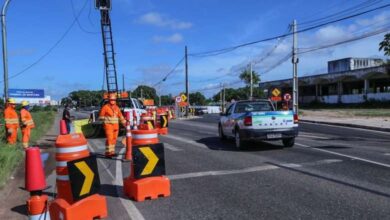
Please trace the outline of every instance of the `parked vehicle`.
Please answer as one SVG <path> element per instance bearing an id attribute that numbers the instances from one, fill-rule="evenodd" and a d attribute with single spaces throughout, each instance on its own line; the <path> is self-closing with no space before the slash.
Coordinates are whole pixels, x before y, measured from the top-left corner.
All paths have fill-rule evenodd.
<path id="1" fill-rule="evenodd" d="M 245 147 L 247 141 L 266 140 L 282 140 L 284 147 L 293 147 L 295 140 L 295 138 L 298 134 L 298 117 L 291 111 L 275 111 L 271 102 L 267 100 L 256 100 L 252 101 L 246 100 L 248 101 L 238 101 L 234 103 L 227 108 L 226 113 L 222 113 L 218 124 L 219 136 L 222 139 L 226 139 L 226 137 L 235 137 L 235 144 L 238 149 L 241 149 Z"/>

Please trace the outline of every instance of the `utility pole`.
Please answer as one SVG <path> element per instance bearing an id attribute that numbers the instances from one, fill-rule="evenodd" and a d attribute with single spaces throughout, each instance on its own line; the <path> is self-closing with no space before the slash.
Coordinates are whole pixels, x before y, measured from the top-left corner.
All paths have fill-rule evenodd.
<path id="1" fill-rule="evenodd" d="M 292 56 L 293 70 L 293 112 L 296 114 L 298 114 L 298 97 L 299 99 L 298 92 L 299 89 L 298 84 L 297 65 L 299 61 L 297 53 L 298 40 L 297 37 L 297 23 L 295 19 L 293 22 L 292 30 L 293 28 L 293 45 L 292 52 L 293 58 Z"/>
<path id="2" fill-rule="evenodd" d="M 123 73 L 122 75 L 122 84 L 123 82 L 122 86 L 124 93 L 125 91 L 125 77 Z"/>
<path id="3" fill-rule="evenodd" d="M 8 6 L 8 5 L 11 0 L 6 0 L 3 6 L 1 14 L 2 34 L 2 43 L 3 61 L 4 81 L 4 95 L 5 101 L 8 97 L 8 66 L 7 47 L 7 42 L 6 23 L 6 13 Z"/>
<path id="4" fill-rule="evenodd" d="M 222 102 L 223 96 L 222 94 L 223 90 L 222 84 L 221 82 L 220 96 L 220 102 L 221 112 L 224 112 L 223 105 L 222 103 L 224 102 Z"/>
<path id="5" fill-rule="evenodd" d="M 250 100 L 254 99 L 253 98 L 253 81 L 252 66 L 252 62 L 250 62 Z"/>
<path id="6" fill-rule="evenodd" d="M 188 106 L 187 104 L 186 109 L 186 117 L 188 117 L 189 109 L 189 105 L 190 101 L 189 96 L 189 88 L 188 71 L 188 53 L 187 46 L 185 46 L 185 88 L 187 99 Z"/>
<path id="7" fill-rule="evenodd" d="M 143 88 L 141 88 L 141 98 L 143 101 Z"/>
<path id="8" fill-rule="evenodd" d="M 222 104 L 223 108 L 222 106 L 223 113 L 225 109 L 225 97 L 226 99 L 225 92 L 225 85 L 223 82 L 223 93 Z"/>

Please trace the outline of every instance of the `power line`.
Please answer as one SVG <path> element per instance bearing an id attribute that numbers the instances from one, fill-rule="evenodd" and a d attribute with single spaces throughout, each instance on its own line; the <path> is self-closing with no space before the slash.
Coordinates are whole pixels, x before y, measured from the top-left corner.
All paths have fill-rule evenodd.
<path id="1" fill-rule="evenodd" d="M 214 56 L 230 52 L 235 50 L 239 48 L 251 45 L 276 39 L 281 38 L 292 35 L 292 33 L 287 33 L 289 34 L 284 34 L 259 40 L 233 46 L 225 48 L 207 51 L 189 54 L 190 56 L 195 57 L 203 57 Z M 295 33 L 300 33 L 315 29 L 334 23 L 349 19 L 378 10 L 385 8 L 390 6 L 390 4 L 386 4 L 381 6 L 368 10 L 351 15 L 337 19 L 320 24 L 300 30 L 299 30 Z"/>
<path id="2" fill-rule="evenodd" d="M 173 73 L 174 73 L 174 72 L 184 60 L 184 55 L 179 61 L 174 67 L 174 68 L 169 71 L 162 79 L 153 85 L 153 87 L 154 87 L 162 83 L 167 80 L 168 77 Z"/>
<path id="3" fill-rule="evenodd" d="M 81 24 L 78 18 L 79 17 L 76 17 L 75 9 L 73 0 L 70 0 L 72 11 L 72 13 L 77 23 L 79 28 L 84 32 L 88 34 L 100 34 L 100 32 L 86 30 Z M 88 17 L 90 18 L 91 7 L 89 7 L 89 13 Z"/>
<path id="4" fill-rule="evenodd" d="M 24 73 L 39 63 L 51 53 L 64 39 L 71 30 L 77 21 L 75 18 L 71 24 L 62 35 L 56 42 L 53 46 L 49 48 L 50 49 L 34 62 L 25 68 L 21 71 L 15 74 L 11 75 L 8 79 L 12 79 Z M 79 17 L 86 6 L 89 0 L 86 0 L 83 6 L 76 17 L 77 18 Z M 0 81 L 0 82 L 4 82 L 2 81 Z"/>
<path id="5" fill-rule="evenodd" d="M 352 42 L 356 41 L 370 37 L 387 32 L 390 30 L 390 26 L 371 32 L 369 32 L 360 36 L 353 37 L 345 40 L 329 44 L 316 47 L 308 48 L 305 50 L 297 53 L 299 54 L 303 54 L 311 52 L 318 50 L 325 49 L 331 47 L 337 46 L 343 44 Z"/>

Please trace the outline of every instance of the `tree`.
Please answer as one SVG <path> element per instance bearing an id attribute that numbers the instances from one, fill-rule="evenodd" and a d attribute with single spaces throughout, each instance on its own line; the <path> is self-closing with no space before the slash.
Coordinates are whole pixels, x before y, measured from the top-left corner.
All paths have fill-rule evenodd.
<path id="1" fill-rule="evenodd" d="M 164 106 L 169 105 L 173 105 L 175 101 L 171 94 L 167 95 L 162 95 L 161 98 L 161 105 Z"/>
<path id="2" fill-rule="evenodd" d="M 139 85 L 132 93 L 132 97 L 139 98 L 152 99 L 156 102 L 154 103 L 158 103 L 158 97 L 155 89 L 151 87 L 144 85 Z"/>
<path id="3" fill-rule="evenodd" d="M 239 76 L 240 79 L 248 86 L 250 86 L 251 79 L 251 75 L 249 70 L 243 70 Z M 254 84 L 258 84 L 260 82 L 260 78 L 259 74 L 254 71 L 252 71 L 252 83 Z"/>
<path id="4" fill-rule="evenodd" d="M 379 47 L 379 51 L 382 51 L 383 49 L 384 55 L 389 56 L 390 56 L 390 33 L 387 33 L 384 37 L 384 39 L 381 43 L 380 41 Z"/>
<path id="5" fill-rule="evenodd" d="M 206 105 L 206 100 L 205 96 L 201 93 L 199 92 L 195 92 L 197 93 L 190 93 L 189 95 L 189 99 L 192 105 Z"/>

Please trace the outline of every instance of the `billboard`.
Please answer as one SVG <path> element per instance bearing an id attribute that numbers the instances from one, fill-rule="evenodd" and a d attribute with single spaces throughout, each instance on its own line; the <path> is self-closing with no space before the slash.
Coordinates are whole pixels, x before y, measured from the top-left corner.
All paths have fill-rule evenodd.
<path id="1" fill-rule="evenodd" d="M 16 98 L 44 98 L 44 90 L 42 89 L 8 89 L 9 97 Z"/>

